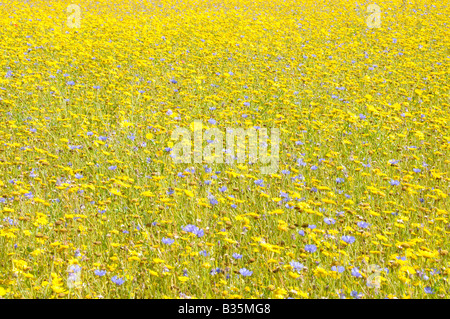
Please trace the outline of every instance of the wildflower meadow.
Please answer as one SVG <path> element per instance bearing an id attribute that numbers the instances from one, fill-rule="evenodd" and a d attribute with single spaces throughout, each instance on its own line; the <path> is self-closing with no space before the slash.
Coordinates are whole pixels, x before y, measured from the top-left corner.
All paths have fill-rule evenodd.
<path id="1" fill-rule="evenodd" d="M 305 299 L 449 298 L 450 173 L 450 2 L 442 0 L 351 0 L 123 0 L 4 0 L 0 4 L 0 299 L 91 299 L 104 298 Z"/>

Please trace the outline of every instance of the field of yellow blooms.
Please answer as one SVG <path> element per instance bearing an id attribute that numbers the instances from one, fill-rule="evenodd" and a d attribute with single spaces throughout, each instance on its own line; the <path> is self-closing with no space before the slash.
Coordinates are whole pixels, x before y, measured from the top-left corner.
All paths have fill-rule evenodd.
<path id="1" fill-rule="evenodd" d="M 11 0 L 0 3 L 0 298 L 449 298 L 450 265 L 449 248 L 450 222 L 449 177 L 450 121 L 450 7 L 447 1 L 410 0 L 377 0 L 379 25 L 370 27 L 369 1 L 322 0 L 178 0 L 159 1 L 79 0 Z M 280 134 L 278 171 L 262 175 L 260 163 L 174 163 L 172 151 L 177 141 L 170 136 L 177 127 L 191 129 L 195 120 L 202 121 L 204 130 L 279 128 Z"/>

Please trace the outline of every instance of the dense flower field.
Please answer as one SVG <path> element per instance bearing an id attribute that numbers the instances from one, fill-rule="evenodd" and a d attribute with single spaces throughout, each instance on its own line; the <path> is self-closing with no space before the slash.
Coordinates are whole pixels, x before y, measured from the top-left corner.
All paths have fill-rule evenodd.
<path id="1" fill-rule="evenodd" d="M 368 27 L 370 2 L 337 0 L 282 0 L 88 1 L 10 1 L 0 3 L 0 298 L 449 298 L 449 255 L 450 41 L 448 1 L 411 0 L 378 0 L 380 27 Z M 209 130 L 279 128 L 280 136 L 278 169 L 272 174 L 261 174 L 261 163 L 174 163 L 175 128 L 193 129 L 194 120 L 203 121 L 203 134 Z"/>

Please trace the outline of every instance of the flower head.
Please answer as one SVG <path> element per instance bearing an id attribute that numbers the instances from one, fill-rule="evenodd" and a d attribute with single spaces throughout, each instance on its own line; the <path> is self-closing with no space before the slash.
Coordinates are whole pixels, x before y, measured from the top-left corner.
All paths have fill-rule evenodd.
<path id="1" fill-rule="evenodd" d="M 245 277 L 250 276 L 253 274 L 253 271 L 251 271 L 245 268 L 241 268 L 239 271 L 241 275 Z"/>
<path id="2" fill-rule="evenodd" d="M 119 286 L 123 284 L 125 281 L 125 279 L 123 278 L 118 278 L 117 276 L 113 276 L 111 279 L 112 282 Z"/>

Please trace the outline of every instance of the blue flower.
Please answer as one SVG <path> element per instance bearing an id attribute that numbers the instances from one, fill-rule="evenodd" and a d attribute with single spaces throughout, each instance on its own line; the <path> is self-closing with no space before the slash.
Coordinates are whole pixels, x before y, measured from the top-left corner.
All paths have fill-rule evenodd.
<path id="1" fill-rule="evenodd" d="M 123 284 L 125 281 L 125 279 L 123 278 L 119 278 L 116 276 L 115 276 L 111 278 L 111 281 L 115 283 L 115 284 L 119 286 Z"/>
<path id="2" fill-rule="evenodd" d="M 317 249 L 316 245 L 310 244 L 312 245 L 305 245 L 305 251 L 312 253 L 314 253 Z"/>
<path id="3" fill-rule="evenodd" d="M 80 179 L 84 177 L 83 176 L 82 174 L 76 173 L 75 176 L 76 179 Z"/>
<path id="4" fill-rule="evenodd" d="M 391 165 L 395 165 L 400 161 L 398 160 L 389 160 L 389 162 Z"/>
<path id="5" fill-rule="evenodd" d="M 425 287 L 424 289 L 425 293 L 430 294 L 434 294 L 434 292 L 432 288 L 430 287 Z"/>
<path id="6" fill-rule="evenodd" d="M 422 172 L 420 171 L 422 170 L 418 168 L 414 168 L 413 171 L 413 172 L 418 173 Z"/>
<path id="7" fill-rule="evenodd" d="M 352 276 L 359 278 L 363 277 L 362 276 L 359 271 L 357 267 L 353 267 L 355 268 L 352 268 L 351 273 Z"/>
<path id="8" fill-rule="evenodd" d="M 368 223 L 361 221 L 357 223 L 357 227 L 358 226 L 362 228 L 368 228 L 370 225 Z"/>
<path id="9" fill-rule="evenodd" d="M 214 276 L 215 275 L 220 271 L 216 271 L 218 270 L 217 269 L 219 270 L 220 270 L 220 268 L 214 269 L 213 268 L 210 272 L 210 275 Z"/>
<path id="10" fill-rule="evenodd" d="M 29 199 L 31 199 L 35 196 L 31 193 L 33 192 L 28 192 L 30 193 L 26 193 L 23 195 Z"/>
<path id="11" fill-rule="evenodd" d="M 335 272 L 341 273 L 345 271 L 345 267 L 341 266 L 337 266 L 336 268 L 336 266 L 332 266 L 331 269 L 333 271 L 337 271 Z"/>
<path id="12" fill-rule="evenodd" d="M 163 244 L 165 244 L 169 245 L 173 244 L 175 240 L 170 238 L 162 238 L 162 240 L 161 240 Z"/>
<path id="13" fill-rule="evenodd" d="M 292 261 L 290 264 L 293 269 L 299 271 L 303 269 L 304 267 L 305 266 L 301 263 L 296 261 Z"/>
<path id="14" fill-rule="evenodd" d="M 220 188 L 219 189 L 220 192 L 224 192 L 228 189 L 226 188 L 228 187 L 224 186 Z"/>
<path id="15" fill-rule="evenodd" d="M 204 236 L 204 230 L 197 227 L 197 226 L 189 224 L 183 228 L 182 226 L 182 230 L 188 232 L 192 233 L 198 236 L 196 237 L 200 237 L 199 238 Z"/>
<path id="16" fill-rule="evenodd" d="M 431 276 L 432 275 L 440 274 L 440 271 L 438 269 L 434 268 L 430 271 Z"/>
<path id="17" fill-rule="evenodd" d="M 298 233 L 299 235 L 304 236 L 305 236 L 305 234 L 304 230 L 299 230 Z"/>
<path id="18" fill-rule="evenodd" d="M 284 199 L 284 201 L 288 201 L 289 199 L 289 195 L 286 193 L 282 191 L 280 191 L 280 197 L 283 197 Z"/>
<path id="19" fill-rule="evenodd" d="M 334 224 L 335 224 L 335 220 L 332 218 L 324 218 L 324 222 L 329 225 Z"/>
<path id="20" fill-rule="evenodd" d="M 81 271 L 82 267 L 78 265 L 74 264 L 76 265 L 71 265 L 69 268 L 69 270 L 73 273 L 77 273 Z"/>
<path id="21" fill-rule="evenodd" d="M 232 257 L 236 259 L 241 259 L 242 257 L 243 256 L 237 253 L 234 253 L 233 252 Z"/>
<path id="22" fill-rule="evenodd" d="M 400 181 L 396 180 L 391 180 L 390 183 L 390 185 L 395 186 L 396 186 L 400 185 Z"/>
<path id="23" fill-rule="evenodd" d="M 107 273 L 106 270 L 96 270 L 94 271 L 95 275 L 102 277 L 103 276 Z"/>
<path id="24" fill-rule="evenodd" d="M 203 167 L 205 168 L 205 173 L 211 173 L 212 171 L 212 169 L 207 166 Z"/>
<path id="25" fill-rule="evenodd" d="M 209 196 L 208 196 L 210 204 L 213 206 L 218 204 L 218 200 L 212 195 L 211 195 Z"/>
<path id="26" fill-rule="evenodd" d="M 204 230 L 202 229 L 198 229 L 193 232 L 198 238 L 199 236 L 199 238 L 204 236 Z"/>
<path id="27" fill-rule="evenodd" d="M 356 241 L 355 237 L 351 236 L 342 236 L 341 239 L 343 241 L 347 243 L 347 244 L 351 244 L 355 242 Z"/>
<path id="28" fill-rule="evenodd" d="M 262 187 L 264 187 L 263 181 L 264 182 L 262 179 L 258 179 L 260 180 L 255 180 L 254 183 L 259 186 Z"/>
<path id="29" fill-rule="evenodd" d="M 183 230 L 187 232 L 192 232 L 196 230 L 197 228 L 197 226 L 190 224 L 186 225 L 188 226 L 182 227 L 182 231 Z"/>
<path id="30" fill-rule="evenodd" d="M 362 296 L 362 294 L 361 294 L 356 291 L 352 291 L 351 294 L 351 296 L 355 298 L 356 299 L 360 299 Z"/>
<path id="31" fill-rule="evenodd" d="M 253 273 L 253 271 L 251 271 L 245 268 L 241 268 L 239 271 L 242 276 L 247 277 L 252 275 Z"/>

